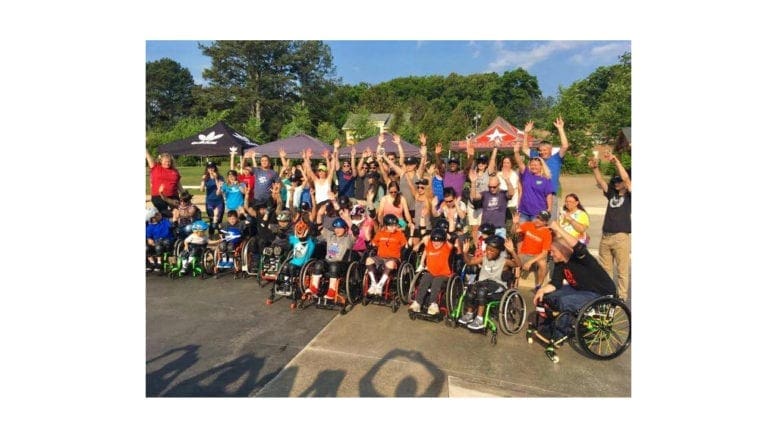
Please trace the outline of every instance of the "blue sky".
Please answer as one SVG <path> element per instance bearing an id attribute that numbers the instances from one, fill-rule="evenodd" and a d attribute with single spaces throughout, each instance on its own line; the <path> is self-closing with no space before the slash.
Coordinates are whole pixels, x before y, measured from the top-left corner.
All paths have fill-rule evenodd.
<path id="1" fill-rule="evenodd" d="M 404 76 L 446 75 L 453 73 L 464 75 L 476 73 L 493 72 L 500 73 L 521 67 L 536 77 L 544 96 L 555 96 L 559 86 L 565 87 L 578 80 L 585 78 L 598 67 L 616 64 L 619 56 L 631 49 L 631 41 L 476 41 L 324 41 L 330 46 L 337 75 L 347 84 L 356 84 L 362 82 L 373 84 Z M 197 84 L 204 84 L 201 71 L 210 66 L 210 58 L 203 56 L 197 46 L 197 41 L 146 41 L 146 61 L 153 61 L 166 57 L 171 58 L 190 70 Z"/>

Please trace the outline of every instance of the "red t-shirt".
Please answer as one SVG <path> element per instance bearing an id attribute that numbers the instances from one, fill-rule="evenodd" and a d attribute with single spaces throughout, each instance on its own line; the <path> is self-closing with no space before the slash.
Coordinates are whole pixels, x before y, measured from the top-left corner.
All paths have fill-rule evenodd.
<path id="1" fill-rule="evenodd" d="M 384 258 L 392 258 L 401 259 L 401 249 L 407 243 L 407 239 L 402 231 L 398 230 L 392 233 L 385 230 L 380 230 L 375 236 L 372 241 L 372 244 L 377 247 L 377 256 Z"/>
<path id="2" fill-rule="evenodd" d="M 248 197 L 249 201 L 253 200 L 254 196 L 255 177 L 251 174 L 245 176 L 242 172 L 238 172 L 238 176 L 237 178 L 238 182 L 245 183 L 248 190 Z"/>
<path id="3" fill-rule="evenodd" d="M 177 196 L 178 192 L 178 185 L 180 181 L 180 174 L 176 168 L 166 168 L 159 164 L 155 164 L 150 170 L 151 192 L 152 196 L 159 196 L 159 186 L 164 185 L 163 194 L 167 197 Z"/>
<path id="4" fill-rule="evenodd" d="M 546 250 L 550 250 L 552 239 L 552 235 L 550 227 L 536 228 L 533 222 L 529 221 L 521 224 L 519 228 L 521 232 L 524 232 L 524 236 L 518 254 L 537 255 Z"/>
<path id="5" fill-rule="evenodd" d="M 452 248 L 448 243 L 443 243 L 442 247 L 438 249 L 434 248 L 431 241 L 429 241 L 425 249 L 426 257 L 426 265 L 427 269 L 432 276 L 451 276 L 452 274 L 449 264 L 449 258 Z"/>

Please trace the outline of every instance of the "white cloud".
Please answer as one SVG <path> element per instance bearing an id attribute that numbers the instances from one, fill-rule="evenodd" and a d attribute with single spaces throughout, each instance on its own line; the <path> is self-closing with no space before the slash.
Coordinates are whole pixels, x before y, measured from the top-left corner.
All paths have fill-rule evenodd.
<path id="1" fill-rule="evenodd" d="M 476 59 L 480 56 L 481 52 L 478 44 L 474 41 L 469 41 L 468 45 L 472 50 L 472 59 Z"/>
<path id="2" fill-rule="evenodd" d="M 499 41 L 495 43 L 496 59 L 488 64 L 489 71 L 500 71 L 520 67 L 528 70 L 532 66 L 547 59 L 556 52 L 570 50 L 584 43 L 583 42 L 571 41 L 553 41 L 541 44 L 527 50 L 524 49 L 512 50 L 506 47 L 503 41 Z"/>
<path id="3" fill-rule="evenodd" d="M 577 53 L 569 58 L 574 63 L 582 65 L 594 65 L 599 64 L 603 61 L 607 61 L 615 59 L 624 53 L 631 50 L 630 42 L 617 42 L 609 42 L 596 45 L 581 53 Z"/>

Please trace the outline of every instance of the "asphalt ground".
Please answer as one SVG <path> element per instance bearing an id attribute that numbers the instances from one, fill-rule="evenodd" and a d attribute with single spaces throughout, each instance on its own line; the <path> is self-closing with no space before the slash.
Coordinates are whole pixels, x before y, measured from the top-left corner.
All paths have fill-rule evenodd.
<path id="1" fill-rule="evenodd" d="M 491 345 L 488 337 L 462 328 L 449 328 L 443 324 L 409 319 L 406 305 L 394 314 L 389 307 L 358 305 L 346 315 L 313 307 L 291 311 L 285 297 L 270 305 L 264 304 L 270 288 L 260 288 L 254 278 L 233 280 L 230 276 L 202 280 L 188 277 L 175 280 L 150 274 L 146 280 L 146 396 L 286 397 L 631 397 L 631 348 L 612 361 L 598 361 L 587 358 L 570 342 L 557 350 L 561 361 L 555 364 L 546 358 L 541 344 L 527 344 L 524 329 L 515 336 L 498 335 L 496 345 Z M 565 193 L 576 192 L 591 216 L 591 248 L 598 247 L 605 201 L 590 176 L 562 178 Z M 531 309 L 531 291 L 522 288 L 522 294 Z"/>

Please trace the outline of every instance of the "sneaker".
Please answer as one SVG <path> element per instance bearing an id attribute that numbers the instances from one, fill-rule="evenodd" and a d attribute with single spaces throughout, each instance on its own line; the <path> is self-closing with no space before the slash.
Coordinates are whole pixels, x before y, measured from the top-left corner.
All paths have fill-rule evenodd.
<path id="1" fill-rule="evenodd" d="M 224 261 L 224 267 L 228 269 L 233 269 L 234 267 L 234 262 L 230 260 L 231 261 Z"/>
<path id="2" fill-rule="evenodd" d="M 481 317 L 477 317 L 467 325 L 467 328 L 471 330 L 480 330 L 484 328 L 485 326 L 483 322 L 483 318 Z"/>
<path id="3" fill-rule="evenodd" d="M 423 265 L 419 265 L 416 270 L 417 273 L 420 272 L 424 270 L 424 266 Z"/>
<path id="4" fill-rule="evenodd" d="M 432 303 L 429 307 L 427 311 L 427 314 L 431 315 L 435 315 L 439 314 L 439 308 L 437 303 Z"/>
<path id="5" fill-rule="evenodd" d="M 224 266 L 224 261 L 222 260 L 220 260 L 217 264 L 217 268 L 222 269 L 226 266 Z"/>
<path id="6" fill-rule="evenodd" d="M 153 267 L 151 265 L 147 265 L 146 270 L 146 272 L 151 272 L 153 271 Z"/>
<path id="7" fill-rule="evenodd" d="M 466 325 L 470 323 L 473 319 L 475 314 L 470 312 L 465 314 L 458 319 L 458 323 L 461 324 Z"/>
<path id="8" fill-rule="evenodd" d="M 154 272 L 158 272 L 161 271 L 161 265 L 159 264 L 154 264 L 153 269 Z"/>
<path id="9" fill-rule="evenodd" d="M 410 306 L 409 309 L 410 311 L 415 312 L 420 312 L 421 307 L 419 303 L 415 301 L 413 301 Z"/>

